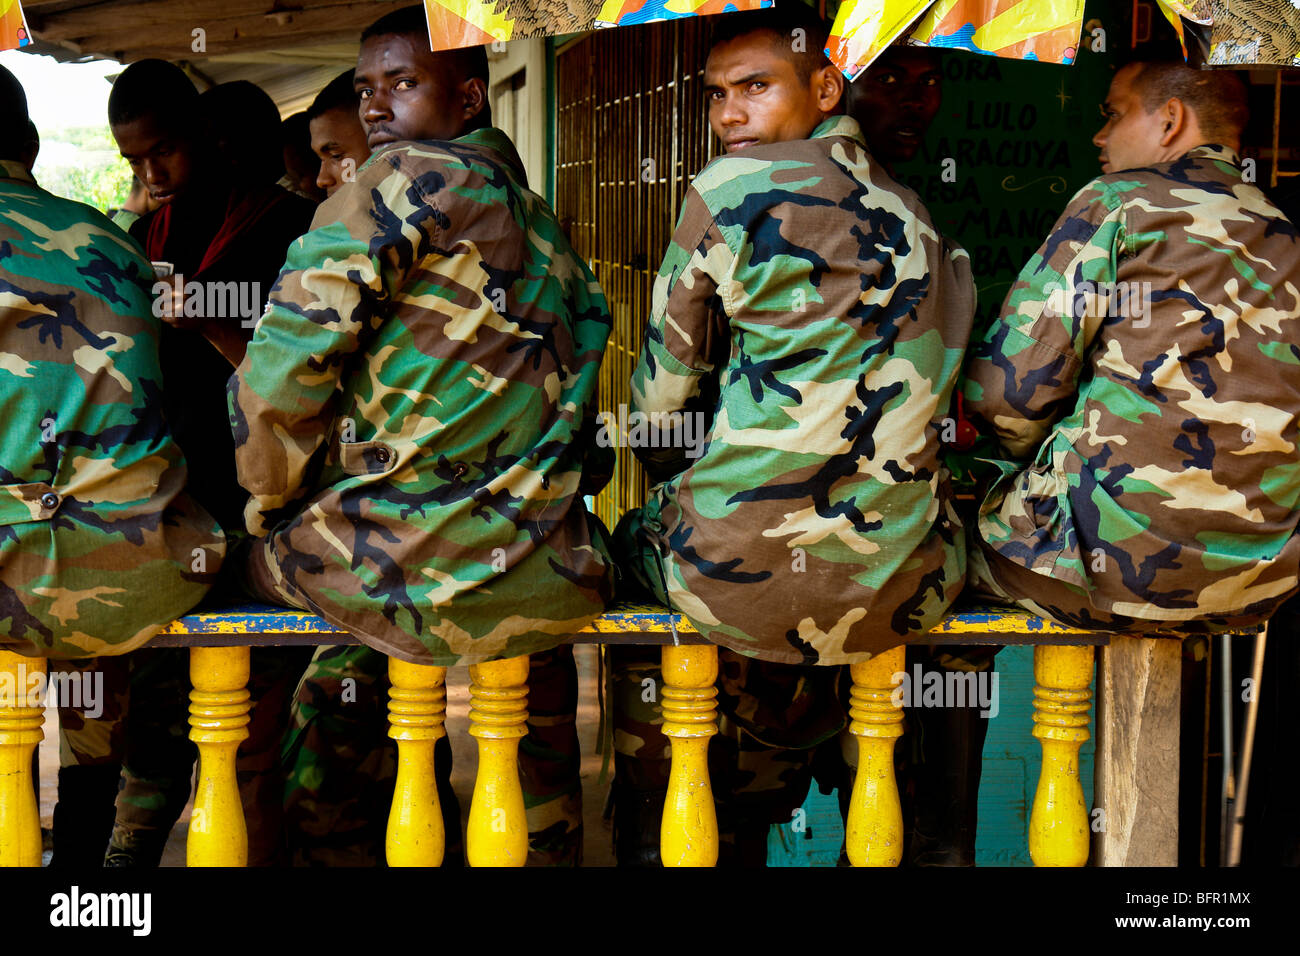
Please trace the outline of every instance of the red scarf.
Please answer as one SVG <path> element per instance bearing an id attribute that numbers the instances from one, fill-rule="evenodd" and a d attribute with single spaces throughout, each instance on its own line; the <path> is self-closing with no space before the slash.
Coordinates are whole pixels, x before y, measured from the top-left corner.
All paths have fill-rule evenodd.
<path id="1" fill-rule="evenodd" d="M 254 229 L 260 221 L 290 199 L 291 194 L 277 185 L 244 189 L 232 189 L 227 198 L 225 213 L 221 225 L 209 243 L 196 274 L 187 276 L 187 280 L 200 280 L 206 271 L 221 262 L 230 247 L 248 231 Z M 162 260 L 172 223 L 173 203 L 168 203 L 157 211 L 149 225 L 146 246 L 147 257 L 154 261 Z"/>

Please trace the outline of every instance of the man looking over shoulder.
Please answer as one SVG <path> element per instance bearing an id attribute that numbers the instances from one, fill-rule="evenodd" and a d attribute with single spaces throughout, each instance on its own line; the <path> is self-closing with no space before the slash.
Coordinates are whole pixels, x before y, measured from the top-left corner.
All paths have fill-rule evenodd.
<path id="1" fill-rule="evenodd" d="M 252 494 L 246 523 L 257 538 L 247 565 L 247 587 L 261 598 L 311 609 L 379 651 L 411 662 L 446 666 L 545 652 L 603 612 L 612 587 L 602 530 L 583 505 L 582 495 L 599 490 L 584 484 L 599 365 L 611 325 L 605 299 L 586 264 L 571 250 L 549 205 L 526 188 L 522 163 L 506 135 L 491 126 L 483 48 L 431 53 L 423 8 L 415 5 L 386 16 L 365 31 L 354 81 L 373 154 L 355 179 L 320 205 L 311 231 L 292 247 L 270 304 L 230 388 L 240 481 Z M 523 772 L 535 850 L 543 833 L 574 832 L 559 820 L 538 820 L 556 806 L 529 787 L 526 738 Z M 535 660 L 528 711 L 541 718 L 556 687 L 538 674 Z M 575 738 L 563 792 L 580 802 Z M 559 696 L 577 694 L 574 680 Z"/>
<path id="2" fill-rule="evenodd" d="M 1106 97 L 1106 124 L 1095 138 L 1104 173 L 1076 194 L 1038 253 L 1026 265 L 967 370 L 966 407 L 1014 458 L 984 499 L 972 561 L 972 579 L 1040 614 L 1077 626 L 1119 630 L 1226 628 L 1262 622 L 1296 588 L 1300 562 L 1300 471 L 1296 465 L 1300 403 L 1300 239 L 1294 226 L 1244 177 L 1238 151 L 1247 113 L 1244 87 L 1233 74 L 1196 70 L 1180 63 L 1139 62 L 1119 70 Z"/>
<path id="3" fill-rule="evenodd" d="M 826 27 L 800 3 L 719 18 L 704 71 L 709 123 L 727 150 L 693 180 L 654 287 L 652 311 L 632 385 L 634 408 L 667 431 L 634 446 L 655 485 L 645 507 L 625 516 L 614 536 L 626 565 L 651 595 L 682 611 L 700 633 L 720 646 L 720 735 L 714 743 L 722 862 L 764 865 L 768 825 L 787 821 L 806 795 L 813 750 L 843 729 L 835 668 L 809 666 L 856 662 L 925 634 L 961 589 L 965 550 L 940 457 L 939 437 L 974 314 L 969 258 L 942 239 L 916 195 L 895 182 L 869 153 L 857 121 L 842 114 L 843 77 L 824 56 Z"/>

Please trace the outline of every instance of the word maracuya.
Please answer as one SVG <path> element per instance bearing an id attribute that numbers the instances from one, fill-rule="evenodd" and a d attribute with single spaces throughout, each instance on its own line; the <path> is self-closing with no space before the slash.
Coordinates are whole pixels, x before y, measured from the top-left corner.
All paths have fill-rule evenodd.
<path id="1" fill-rule="evenodd" d="M 1148 281 L 1138 282 L 1121 281 L 1116 283 L 1083 281 L 1075 284 L 1072 288 L 1049 287 L 1046 308 L 1053 315 L 1073 315 L 1076 319 L 1086 316 L 1133 319 L 1133 328 L 1149 327 L 1152 296 L 1152 283 Z"/>
<path id="2" fill-rule="evenodd" d="M 260 282 L 185 282 L 182 274 L 155 282 L 152 288 L 154 317 L 160 317 L 240 318 L 242 327 L 253 328 L 260 314 L 261 299 Z M 177 287 L 183 289 L 183 300 L 178 306 L 172 294 Z"/>
<path id="3" fill-rule="evenodd" d="M 151 894 L 147 892 L 95 893 L 81 893 L 77 885 L 73 885 L 68 893 L 56 893 L 51 896 L 50 925 L 56 927 L 131 927 L 135 936 L 149 936 L 151 931 Z"/>
<path id="4" fill-rule="evenodd" d="M 94 719 L 102 716 L 104 675 L 102 671 L 46 674 L 43 670 L 30 670 L 23 664 L 19 664 L 15 670 L 0 672 L 0 707 L 38 707 L 52 706 L 79 709 L 89 718 Z"/>
<path id="5" fill-rule="evenodd" d="M 904 671 L 895 672 L 891 677 L 891 684 L 895 686 L 889 698 L 895 707 L 962 707 L 981 706 L 980 717 L 992 719 L 1000 712 L 999 675 L 996 670 L 977 672 L 934 671 L 924 672 L 921 664 L 915 664 L 911 675 Z"/>
<path id="6" fill-rule="evenodd" d="M 646 413 L 635 411 L 630 413 L 626 404 L 620 404 L 617 418 L 611 411 L 600 411 L 597 416 L 600 426 L 595 440 L 600 447 L 655 448 L 683 447 L 688 458 L 700 457 L 708 430 L 707 415 L 699 412 Z"/>

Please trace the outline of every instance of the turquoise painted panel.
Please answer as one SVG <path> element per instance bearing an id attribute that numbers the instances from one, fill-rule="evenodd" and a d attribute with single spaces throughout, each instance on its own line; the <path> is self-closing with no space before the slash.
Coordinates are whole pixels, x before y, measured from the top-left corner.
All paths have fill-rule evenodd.
<path id="1" fill-rule="evenodd" d="M 1014 646 L 1003 649 L 996 658 L 999 681 L 1000 712 L 991 721 L 983 755 L 976 853 L 977 866 L 1032 866 L 1028 851 L 1028 822 L 1041 762 L 1039 742 L 1032 736 L 1033 647 Z M 773 826 L 769 834 L 768 866 L 834 866 L 839 858 L 844 833 L 836 795 L 822 796 L 814 784 L 804 804 L 804 832 L 796 833 L 794 823 Z M 1085 798 L 1090 806 L 1093 796 L 1094 738 L 1081 748 L 1080 769 Z M 1090 715 L 1089 732 L 1095 739 L 1095 706 Z"/>

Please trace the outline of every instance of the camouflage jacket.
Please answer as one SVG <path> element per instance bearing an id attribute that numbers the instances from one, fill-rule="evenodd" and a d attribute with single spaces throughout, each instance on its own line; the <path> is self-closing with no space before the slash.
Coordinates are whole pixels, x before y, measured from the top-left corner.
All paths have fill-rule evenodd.
<path id="1" fill-rule="evenodd" d="M 225 540 L 214 520 L 183 492 L 187 466 L 160 413 L 159 322 L 153 315 L 148 291 L 153 272 L 128 237 L 97 211 L 40 190 L 22 165 L 5 160 L 0 167 L 0 481 L 0 641 L 18 645 L 17 651 L 63 658 L 119 654 L 138 647 L 171 620 L 192 608 L 210 588 L 225 552 Z"/>
<path id="2" fill-rule="evenodd" d="M 250 493 L 248 531 L 269 536 L 282 588 L 377 650 L 414 662 L 448 665 L 530 653 L 552 646 L 602 612 L 612 579 L 604 545 L 593 538 L 579 490 L 585 442 L 579 435 L 593 399 L 610 323 L 606 300 L 588 267 L 570 248 L 549 205 L 526 189 L 519 156 L 501 131 L 487 128 L 449 142 L 399 143 L 377 152 L 347 186 L 320 206 L 311 231 L 293 245 L 243 363 L 229 385 L 240 482 Z"/>
<path id="3" fill-rule="evenodd" d="M 704 636 L 743 654 L 785 663 L 834 664 L 857 661 L 923 634 L 938 621 L 963 584 L 965 552 L 940 453 L 940 436 L 972 325 L 974 292 L 968 256 L 942 239 L 916 194 L 894 182 L 867 152 L 857 123 L 846 116 L 823 121 L 809 139 L 755 147 L 716 159 L 695 177 L 653 289 L 652 313 L 632 383 L 634 405 L 663 431 L 677 427 L 676 463 L 629 432 L 627 442 L 661 474 L 685 467 L 651 491 L 643 523 L 658 540 L 669 596 Z"/>
<path id="4" fill-rule="evenodd" d="M 1022 463 L 1007 466 L 983 503 L 978 532 L 991 547 L 1012 562 L 1084 590 L 1096 608 L 1135 618 L 1173 622 L 1262 611 L 1297 587 L 1300 474 L 1296 443 L 1300 438 L 1300 241 L 1295 227 L 1252 185 L 1246 183 L 1236 154 L 1221 146 L 1201 146 L 1170 163 L 1104 175 L 1079 191 L 1009 292 L 1000 317 L 974 352 L 964 387 L 968 410 Z"/>

